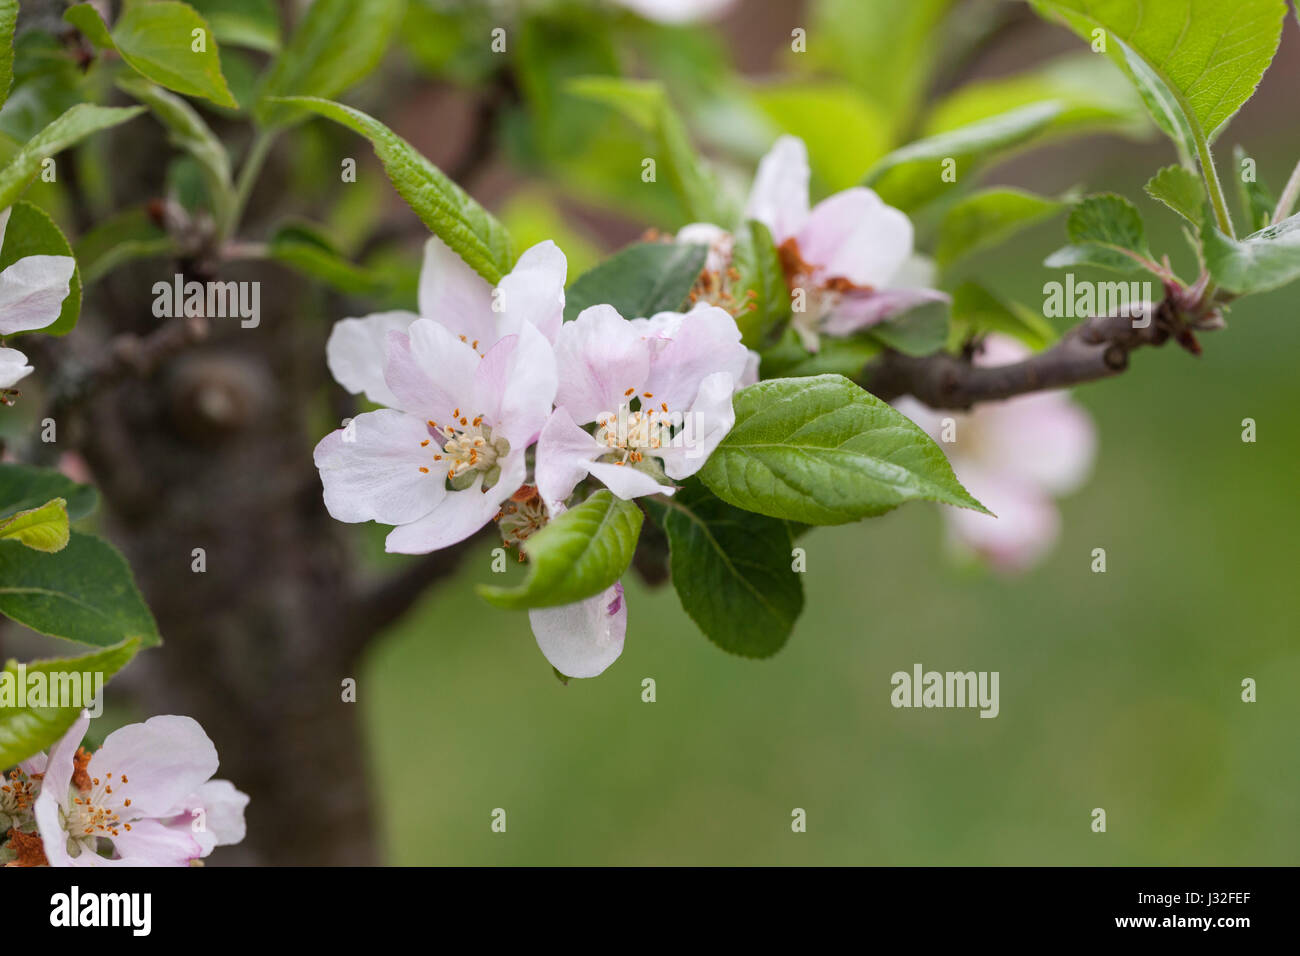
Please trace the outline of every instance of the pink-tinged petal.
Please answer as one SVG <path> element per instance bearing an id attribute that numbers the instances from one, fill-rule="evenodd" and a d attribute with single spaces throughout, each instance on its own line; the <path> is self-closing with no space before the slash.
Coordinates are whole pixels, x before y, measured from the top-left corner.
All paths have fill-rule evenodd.
<path id="1" fill-rule="evenodd" d="M 730 374 L 723 372 L 707 376 L 701 384 L 696 398 L 683 422 L 683 427 L 673 438 L 669 447 L 652 452 L 662 459 L 665 473 L 675 480 L 682 480 L 697 472 L 734 425 L 735 415 L 732 400 L 734 380 Z"/>
<path id="2" fill-rule="evenodd" d="M 557 389 L 557 373 L 554 355 L 550 343 L 539 329 L 527 323 L 518 332 L 502 339 L 485 354 L 475 374 L 475 409 L 493 429 L 493 436 L 503 436 L 513 447 L 524 448 L 533 442 L 550 414 Z"/>
<path id="3" fill-rule="evenodd" d="M 477 415 L 478 411 L 464 408 L 474 398 L 473 381 L 482 356 L 439 323 L 422 318 L 412 324 L 406 335 L 396 332 L 389 332 L 385 378 L 401 409 L 442 426 L 450 423 L 459 408 L 461 414 Z"/>
<path id="4" fill-rule="evenodd" d="M 978 410 L 982 440 L 981 461 L 995 461 L 1009 473 L 1034 482 L 1052 495 L 1063 495 L 1074 491 L 1084 483 L 1091 471 L 1096 452 L 1097 438 L 1093 423 L 1087 412 L 1075 403 L 1063 392 L 1047 392 L 1019 397 Z"/>
<path id="5" fill-rule="evenodd" d="M 658 494 L 672 495 L 677 491 L 675 487 L 662 485 L 650 475 L 630 465 L 620 465 L 610 462 L 593 462 L 588 468 L 590 474 L 618 497 L 627 500 L 643 496 Z"/>
<path id="6" fill-rule="evenodd" d="M 731 264 L 733 241 L 731 234 L 716 225 L 709 223 L 691 223 L 678 230 L 674 237 L 675 243 L 682 244 L 704 245 L 708 250 L 704 268 L 711 272 L 721 273 Z"/>
<path id="7" fill-rule="evenodd" d="M 595 422 L 599 416 L 616 414 L 620 405 L 630 401 L 629 390 L 635 395 L 641 392 L 649 372 L 649 358 L 646 346 L 636 324 L 625 321 L 616 310 L 606 304 L 584 309 L 573 322 L 564 324 L 556 338 L 555 355 L 558 378 L 556 405 L 568 409 L 575 423 Z"/>
<path id="8" fill-rule="evenodd" d="M 74 770 L 74 758 L 91 720 L 84 709 L 65 734 L 51 748 L 44 773 L 41 789 L 34 808 L 38 829 L 43 833 L 63 835 L 58 815 L 60 809 L 68 806 L 68 793 Z M 54 857 L 50 855 L 50 841 L 46 840 L 46 855 L 53 863 Z M 61 839 L 52 841 L 59 844 L 56 850 L 62 847 Z"/>
<path id="9" fill-rule="evenodd" d="M 893 277 L 912 254 L 913 230 L 910 220 L 900 211 L 888 206 L 871 189 L 856 187 L 831 196 L 814 207 L 796 237 L 802 260 L 818 268 L 818 278 L 843 277 L 855 285 L 880 289 L 890 285 Z"/>
<path id="10" fill-rule="evenodd" d="M 627 619 L 626 603 L 621 582 L 616 582 L 613 586 L 596 596 L 574 604 L 554 608 L 536 609 L 529 612 L 530 622 L 539 647 L 551 666 L 569 678 L 593 678 L 605 670 L 621 655 L 625 639 Z"/>
<path id="11" fill-rule="evenodd" d="M 184 829 L 202 848 L 201 856 L 207 857 L 215 846 L 238 844 L 246 835 L 244 812 L 251 798 L 240 791 L 228 780 L 210 780 L 189 796 L 168 814 L 167 827 Z M 202 829 L 195 828 L 201 810 Z"/>
<path id="12" fill-rule="evenodd" d="M 391 553 L 422 554 L 450 546 L 469 537 L 495 517 L 502 503 L 522 485 L 526 476 L 524 449 L 512 450 L 501 462 L 501 475 L 497 483 L 485 493 L 482 489 L 483 475 L 479 474 L 471 487 L 458 491 L 449 491 L 439 506 L 427 515 L 413 522 L 394 528 L 386 538 L 386 550 Z"/>
<path id="13" fill-rule="evenodd" d="M 890 288 L 870 291 L 850 291 L 841 295 L 821 322 L 821 331 L 832 336 L 844 337 L 920 306 L 933 302 L 948 302 L 951 297 L 939 290 L 915 288 Z"/>
<path id="14" fill-rule="evenodd" d="M 11 388 L 28 375 L 34 371 L 33 367 L 27 364 L 26 356 L 18 350 L 9 348 L 0 348 L 0 389 Z"/>
<path id="15" fill-rule="evenodd" d="M 48 757 L 43 751 L 25 760 L 21 761 L 18 765 L 18 769 L 28 777 L 45 774 L 48 761 Z M 0 233 L 0 244 L 2 244 L 3 238 L 2 230 Z"/>
<path id="16" fill-rule="evenodd" d="M 670 339 L 653 357 L 645 389 L 654 397 L 647 402 L 653 406 L 668 405 L 670 412 L 683 411 L 694 402 L 702 381 L 708 376 L 720 372 L 727 372 L 734 382 L 740 380 L 750 362 L 749 351 L 741 342 L 741 334 L 733 317 L 724 310 L 715 306 L 701 305 L 686 313 Z"/>
<path id="17" fill-rule="evenodd" d="M 67 256 L 35 255 L 17 260 L 0 274 L 0 336 L 45 328 L 59 317 L 63 302 L 69 293 L 70 283 L 75 267 L 75 259 Z"/>
<path id="18" fill-rule="evenodd" d="M 191 861 L 205 855 L 203 847 L 189 828 L 170 826 L 157 819 L 140 819 L 132 822 L 130 830 L 119 828 L 118 835 L 109 837 L 118 856 L 114 859 L 108 859 L 83 849 L 79 856 L 71 859 L 67 865 L 103 867 L 187 867 Z"/>
<path id="19" fill-rule="evenodd" d="M 526 250 L 509 273 L 502 278 L 497 288 L 496 305 L 500 312 L 498 327 L 500 335 L 518 334 L 523 325 L 528 324 L 538 329 L 550 343 L 554 341 L 563 323 L 564 291 L 567 274 L 567 261 L 562 251 L 549 239 Z"/>
<path id="20" fill-rule="evenodd" d="M 108 735 L 103 744 L 93 755 L 87 769 L 91 776 L 106 779 L 110 772 L 116 780 L 127 782 L 114 785 L 111 797 L 101 800 L 101 805 L 114 807 L 126 819 L 162 817 L 209 779 L 218 767 L 216 748 L 197 722 L 187 716 L 163 715 L 153 717 L 143 723 L 127 725 Z M 125 799 L 132 801 L 128 813 L 121 813 Z"/>
<path id="21" fill-rule="evenodd" d="M 766 225 L 778 245 L 801 230 L 809 216 L 809 192 L 810 170 L 806 147 L 802 140 L 791 136 L 781 136 L 760 162 L 745 209 L 746 218 L 756 219 Z"/>
<path id="22" fill-rule="evenodd" d="M 735 386 L 739 389 L 759 382 L 761 356 L 756 350 L 749 349 L 745 368 Z"/>
<path id="23" fill-rule="evenodd" d="M 447 462 L 433 460 L 439 448 L 424 420 L 391 408 L 358 415 L 349 426 L 328 434 L 316 447 L 313 459 L 320 472 L 327 509 L 336 520 L 348 522 L 376 521 L 391 525 L 406 524 L 431 512 L 444 499 Z"/>
<path id="24" fill-rule="evenodd" d="M 387 359 L 387 336 L 390 331 L 405 332 L 418 317 L 415 313 L 399 311 L 372 314 L 363 318 L 346 318 L 335 323 L 326 345 L 327 365 L 335 380 L 352 394 L 364 393 L 369 400 L 378 404 L 394 407 L 399 404 L 386 383 L 385 370 Z"/>
<path id="25" fill-rule="evenodd" d="M 998 517 L 993 517 L 962 509 L 945 509 L 945 515 L 955 542 L 978 555 L 998 570 L 1010 573 L 1024 571 L 1036 564 L 1049 552 L 1059 533 L 1060 515 L 1052 499 L 1033 482 L 1004 473 L 991 473 L 968 465 L 957 469 L 958 477 L 966 488 Z"/>
<path id="26" fill-rule="evenodd" d="M 439 238 L 433 237 L 426 241 L 418 291 L 418 306 L 421 317 L 438 322 L 456 335 L 463 335 L 471 342 L 478 340 L 481 351 L 489 348 L 498 337 L 496 316 L 492 308 L 492 291 L 488 282 L 480 276 Z"/>
<path id="27" fill-rule="evenodd" d="M 591 464 L 595 459 L 608 452 L 608 448 L 576 424 L 566 408 L 560 407 L 554 410 L 542 429 L 538 439 L 534 472 L 538 491 L 551 513 L 555 514 L 577 485 L 588 473 Z"/>

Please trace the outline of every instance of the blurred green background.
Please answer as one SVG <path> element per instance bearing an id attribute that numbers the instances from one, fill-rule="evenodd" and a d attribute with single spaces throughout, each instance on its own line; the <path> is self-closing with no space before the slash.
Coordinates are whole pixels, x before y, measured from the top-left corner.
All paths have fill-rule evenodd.
<path id="1" fill-rule="evenodd" d="M 473 584 L 491 577 L 488 546 L 374 648 L 358 686 L 373 746 L 371 771 L 390 862 L 398 864 L 1295 864 L 1300 861 L 1296 543 L 1300 522 L 1293 492 L 1300 452 L 1296 363 L 1300 340 L 1293 288 L 1248 300 L 1230 312 L 1227 332 L 1206 334 L 1199 360 L 1173 347 L 1136 354 L 1128 374 L 1074 393 L 1096 418 L 1101 444 L 1092 482 L 1062 504 L 1063 534 L 1051 557 L 1031 573 L 1011 579 L 953 564 L 944 550 L 940 506 L 912 506 L 858 525 L 815 530 L 807 536 L 806 611 L 784 651 L 764 662 L 731 657 L 709 643 L 684 614 L 670 585 L 653 591 L 628 575 L 629 626 L 624 656 L 600 678 L 560 685 L 536 647 L 525 616 L 491 608 L 473 596 Z M 1153 245 L 1191 272 L 1175 216 L 1141 194 L 1147 177 L 1176 158 L 1165 141 L 1137 144 L 1110 136 L 1042 150 L 996 169 L 989 180 L 1056 194 L 1075 184 L 1133 197 L 1146 218 Z M 1297 25 L 1289 21 L 1277 63 L 1218 150 L 1245 142 L 1276 192 L 1300 149 L 1291 94 L 1296 76 Z M 970 710 L 893 709 L 889 675 L 919 662 L 928 670 L 1000 671 L 1001 713 L 991 721 Z M 1009 297 L 1036 304 L 1044 282 L 1061 276 L 1039 265 L 1065 238 L 1059 217 L 968 263 L 964 271 Z M 985 56 L 990 75 L 1023 69 L 1025 60 L 1080 48 L 1065 32 L 1035 23 Z M 759 3 L 753 20 L 729 19 L 721 27 L 741 62 L 765 15 L 778 45 L 789 32 L 776 5 Z M 792 809 L 807 810 L 807 833 L 791 832 Z M 1096 547 L 1107 549 L 1107 573 L 1089 570 Z M 1256 680 L 1258 702 L 1243 704 L 1241 681 Z M 1241 441 L 1243 418 L 1257 421 L 1258 441 Z M 1090 829 L 1095 807 L 1107 812 L 1107 833 Z M 642 679 L 655 679 L 657 702 L 642 702 Z M 496 807 L 508 814 L 505 834 L 490 830 Z"/>

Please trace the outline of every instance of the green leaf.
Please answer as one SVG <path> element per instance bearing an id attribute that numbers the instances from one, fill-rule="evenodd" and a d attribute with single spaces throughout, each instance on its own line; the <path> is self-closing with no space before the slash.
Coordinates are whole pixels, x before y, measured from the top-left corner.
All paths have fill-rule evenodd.
<path id="1" fill-rule="evenodd" d="M 49 553 L 56 552 L 65 547 L 69 539 L 69 521 L 64 498 L 55 498 L 42 505 L 0 520 L 0 539 L 14 539 L 35 550 Z"/>
<path id="2" fill-rule="evenodd" d="M 945 302 L 929 302 L 915 307 L 904 314 L 870 327 L 868 334 L 874 339 L 889 348 L 908 355 L 917 356 L 929 354 L 944 347 L 949 333 L 949 305 Z"/>
<path id="3" fill-rule="evenodd" d="M 1044 348 L 1056 341 L 1057 333 L 1041 314 L 1017 303 L 1005 303 L 980 284 L 972 281 L 962 282 L 953 292 L 952 319 L 948 347 L 955 350 L 969 337 L 989 332 L 998 332 L 1013 336 L 1035 350 Z"/>
<path id="4" fill-rule="evenodd" d="M 115 49 L 129 66 L 149 80 L 183 95 L 204 98 L 224 107 L 238 108 L 222 72 L 218 42 L 206 20 L 188 4 L 174 0 L 152 0 L 152 2 L 129 4 L 110 31 L 92 5 L 86 3 L 78 4 L 66 10 L 64 17 L 98 46 Z"/>
<path id="5" fill-rule="evenodd" d="M 727 652 L 760 659 L 775 654 L 785 643 L 805 603 L 800 575 L 792 570 L 792 538 L 786 522 L 734 508 L 716 498 L 695 481 L 690 481 L 662 505 L 664 529 L 669 540 L 671 577 L 683 608 L 711 641 Z"/>
<path id="6" fill-rule="evenodd" d="M 308 9 L 261 85 L 254 116 L 263 126 L 284 126 L 302 118 L 301 111 L 274 100 L 287 97 L 314 97 L 329 99 L 341 94 L 373 71 L 381 61 L 390 39 L 403 14 L 404 0 L 367 0 L 363 4 L 352 0 L 316 0 Z"/>
<path id="7" fill-rule="evenodd" d="M 602 489 L 594 493 L 584 502 L 560 515 L 526 541 L 524 548 L 529 564 L 528 575 L 522 584 L 514 588 L 480 585 L 476 590 L 489 603 L 510 610 L 560 606 L 573 603 L 600 593 L 614 584 L 629 567 L 644 516 L 635 503 L 615 497 L 610 491 Z"/>
<path id="8" fill-rule="evenodd" d="M 817 377 L 763 381 L 738 391 L 733 399 L 737 421 L 698 474 L 709 489 L 731 505 L 772 517 L 816 525 L 840 524 L 883 513 L 908 500 L 926 499 L 987 512 L 958 482 L 942 451 L 920 428 L 887 404 L 840 375 L 822 375 Z"/>
<path id="9" fill-rule="evenodd" d="M 1191 124 L 1193 136 L 1211 142 L 1234 114 L 1250 98 L 1277 50 L 1286 5 L 1284 0 L 1234 0 L 1230 3 L 1178 0 L 1030 0 L 1040 12 L 1056 15 L 1084 39 L 1092 43 L 1095 29 L 1106 31 L 1107 53 L 1121 65 L 1136 82 L 1160 127 L 1177 139 L 1184 120 Z"/>
<path id="10" fill-rule="evenodd" d="M 691 221 L 728 222 L 731 217 L 721 208 L 719 187 L 692 145 L 687 130 L 669 101 L 663 86 L 657 82 L 627 79 L 609 76 L 587 76 L 572 78 L 565 86 L 566 91 L 578 97 L 610 106 L 635 123 L 651 136 L 656 155 L 656 175 L 664 175 Z"/>
<path id="11" fill-rule="evenodd" d="M 369 139 L 396 190 L 429 228 L 486 280 L 494 285 L 512 268 L 514 256 L 510 237 L 498 221 L 412 146 L 378 121 L 360 111 L 338 103 L 311 97 L 292 97 L 279 101 L 304 108 L 341 124 Z"/>
<path id="12" fill-rule="evenodd" d="M 349 261 L 323 237 L 319 230 L 303 224 L 290 224 L 277 229 L 268 242 L 268 256 L 312 278 L 318 279 L 342 291 L 358 295 L 378 295 L 387 290 L 389 283 L 384 279 Z"/>
<path id="13" fill-rule="evenodd" d="M 1149 196 L 1161 202 L 1199 228 L 1202 208 L 1206 200 L 1204 187 L 1201 179 L 1192 171 L 1181 165 L 1171 165 L 1161 169 L 1145 184 L 1144 189 Z"/>
<path id="14" fill-rule="evenodd" d="M 184 99 L 167 92 L 158 86 L 136 77 L 126 77 L 118 81 L 118 87 L 149 107 L 168 133 L 170 143 L 194 157 L 203 173 L 214 204 L 213 211 L 219 222 L 223 219 L 225 210 L 233 199 L 232 193 L 230 159 L 226 149 L 198 113 Z"/>
<path id="15" fill-rule="evenodd" d="M 1064 202 L 1010 187 L 997 187 L 978 191 L 960 200 L 949 208 L 940 224 L 936 258 L 939 265 L 945 267 L 964 256 L 998 245 L 1018 232 L 1050 218 L 1066 207 Z"/>
<path id="16" fill-rule="evenodd" d="M 0 269 L 6 268 L 21 258 L 33 255 L 73 256 L 73 251 L 58 227 L 44 210 L 25 201 L 19 201 L 13 204 L 0 255 Z M 58 318 L 50 325 L 34 331 L 38 334 L 60 336 L 74 328 L 78 320 L 82 296 L 82 283 L 79 270 L 75 265 L 69 285 L 69 293 L 64 301 Z M 29 333 L 14 333 L 15 336 Z"/>
<path id="17" fill-rule="evenodd" d="M 1239 201 L 1247 224 L 1247 229 L 1252 232 L 1263 229 L 1271 223 L 1276 201 L 1264 183 L 1258 179 L 1257 169 L 1254 162 L 1240 145 L 1234 147 L 1235 178 L 1237 184 Z M 1200 219 L 1199 202 L 1190 215 L 1193 223 L 1199 226 Z"/>
<path id="18" fill-rule="evenodd" d="M 18 0 L 0 0 L 0 108 L 6 102 L 13 79 L 14 55 L 13 39 L 18 11 Z"/>
<path id="19" fill-rule="evenodd" d="M 795 331 L 787 326 L 777 343 L 762 351 L 760 368 L 763 378 L 794 378 L 827 374 L 837 374 L 852 378 L 859 374 L 867 362 L 883 352 L 884 344 L 868 335 L 861 334 L 845 338 L 822 336 L 819 350 L 815 353 L 808 352 Z"/>
<path id="20" fill-rule="evenodd" d="M 1081 265 L 1089 265 L 1123 271 L 1146 267 L 1143 262 L 1151 258 L 1140 213 L 1126 198 L 1113 194 L 1099 194 L 1085 199 L 1073 208 L 1067 222 L 1067 232 L 1072 244 L 1051 255 L 1044 264 L 1051 268 L 1065 268 Z"/>
<path id="21" fill-rule="evenodd" d="M 666 242 L 639 242 L 625 248 L 574 280 L 566 291 L 564 317 L 566 321 L 572 320 L 584 309 L 597 304 L 610 304 L 626 319 L 648 317 L 663 311 L 675 311 L 682 308 L 705 263 L 707 248 L 701 245 Z"/>
<path id="22" fill-rule="evenodd" d="M 887 203 L 905 211 L 916 208 L 950 188 L 965 184 L 979 167 L 1024 144 L 1048 127 L 1064 110 L 1064 103 L 1049 101 L 1029 105 L 955 129 L 915 141 L 892 152 L 876 163 L 865 176 L 863 184 L 874 188 Z"/>
<path id="23" fill-rule="evenodd" d="M 241 47 L 267 53 L 277 53 L 280 45 L 280 28 L 279 17 L 272 0 L 189 0 L 190 4 L 211 24 L 213 34 L 222 45 Z"/>
<path id="24" fill-rule="evenodd" d="M 0 541 L 0 612 L 29 628 L 48 635 L 104 647 L 132 638 L 139 638 L 144 647 L 155 645 L 161 641 L 153 618 L 136 587 L 129 568 L 121 555 L 110 545 L 96 537 L 73 531 L 66 547 L 55 554 L 34 553 L 16 541 Z"/>
<path id="25" fill-rule="evenodd" d="M 1276 224 L 1265 228 L 1241 240 L 1231 239 L 1217 229 L 1208 215 L 1203 217 L 1202 233 L 1206 263 L 1212 278 L 1223 288 L 1237 294 L 1262 293 L 1286 285 L 1300 277 L 1300 213 Z"/>
<path id="26" fill-rule="evenodd" d="M 48 748 L 63 736 L 78 718 L 82 706 L 55 707 L 17 706 L 0 706 L 0 767 L 12 766 Z M 141 646 L 139 639 L 129 639 L 83 656 L 34 661 L 24 665 L 24 674 L 28 677 L 38 673 L 46 675 L 47 687 L 51 680 L 58 680 L 62 688 L 62 675 L 81 673 L 81 694 L 94 693 L 97 673 L 105 683 L 131 661 Z M 11 660 L 5 666 L 6 677 L 0 677 L 0 686 L 16 687 L 19 674 L 17 662 Z M 90 675 L 90 687 L 86 688 L 86 675 Z M 83 696 L 82 705 L 90 703 Z"/>
<path id="27" fill-rule="evenodd" d="M 145 107 L 117 108 L 81 103 L 68 109 L 23 146 L 0 172 L 0 210 L 9 207 L 40 170 L 44 159 L 53 155 L 94 133 L 123 123 L 143 113 Z"/>
<path id="28" fill-rule="evenodd" d="M 0 465 L 0 519 L 24 510 L 32 509 L 53 498 L 63 499 L 69 518 L 75 521 L 91 513 L 97 505 L 97 493 L 93 487 L 75 482 L 58 471 L 25 465 L 5 463 Z"/>
<path id="29" fill-rule="evenodd" d="M 756 347 L 766 340 L 768 334 L 791 314 L 791 299 L 778 251 L 768 228 L 756 220 L 747 220 L 734 233 L 731 265 L 736 273 L 731 285 L 732 307 L 746 347 Z"/>

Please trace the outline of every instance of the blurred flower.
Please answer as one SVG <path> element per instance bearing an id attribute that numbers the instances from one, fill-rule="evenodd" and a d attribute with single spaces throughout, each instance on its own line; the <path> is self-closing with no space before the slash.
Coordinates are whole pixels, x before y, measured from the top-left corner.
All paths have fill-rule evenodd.
<path id="1" fill-rule="evenodd" d="M 566 323 L 556 340 L 555 353 L 559 382 L 554 413 L 547 422 L 538 441 L 536 469 L 538 491 L 553 513 L 587 474 L 595 477 L 621 498 L 673 492 L 669 479 L 684 479 L 697 471 L 735 422 L 731 397 L 751 365 L 734 318 L 721 308 L 701 304 L 687 313 L 661 313 L 649 319 L 626 320 L 613 308 L 603 304 L 584 310 L 574 322 Z M 594 435 L 580 426 L 595 423 Z"/>
<path id="2" fill-rule="evenodd" d="M 894 403 L 896 408 L 942 444 L 961 483 L 997 517 L 960 509 L 944 509 L 951 537 L 957 546 L 972 551 L 1001 571 L 1024 571 L 1046 556 L 1059 534 L 1060 515 L 1053 499 L 1077 489 L 1087 478 L 1095 456 L 1096 436 L 1091 417 L 1062 390 L 1021 396 L 1003 402 L 982 404 L 966 414 L 936 412 L 907 395 Z M 1030 350 L 1009 337 L 990 335 L 974 363 L 988 367 L 1015 363 L 1029 356 Z"/>
<path id="3" fill-rule="evenodd" d="M 53 866 L 183 866 L 211 852 L 213 846 L 240 841 L 244 834 L 243 812 L 249 799 L 226 781 L 211 781 L 219 762 L 213 743 L 193 719 L 182 716 L 159 716 L 115 730 L 92 755 L 79 746 L 90 720 L 84 712 L 52 748 L 35 805 L 35 817 L 46 859 Z M 205 810 L 204 829 L 191 824 L 187 811 L 195 806 Z M 101 856 L 101 841 L 110 843 L 116 856 Z"/>
<path id="4" fill-rule="evenodd" d="M 736 4 L 737 0 L 610 0 L 615 4 L 630 10 L 645 18 L 664 23 L 677 24 L 720 17 Z"/>
<path id="5" fill-rule="evenodd" d="M 830 196 L 809 210 L 810 169 L 805 145 L 798 137 L 781 136 L 760 162 L 745 208 L 745 217 L 762 222 L 773 235 L 790 289 L 803 291 L 802 308 L 796 307 L 791 324 L 808 350 L 818 351 L 820 335 L 847 336 L 926 302 L 948 300 L 946 294 L 928 287 L 935 279 L 930 261 L 913 254 L 913 228 L 906 214 L 885 204 L 873 190 L 858 186 Z M 688 225 L 677 233 L 677 241 L 708 245 L 707 274 L 720 276 L 715 283 L 723 300 L 727 300 L 726 277 L 731 260 L 731 237 L 719 227 L 705 222 Z"/>
<path id="6" fill-rule="evenodd" d="M 59 317 L 63 302 L 69 293 L 70 283 L 75 267 L 75 260 L 69 256 L 35 255 L 19 259 L 0 273 L 0 338 L 19 332 L 34 331 L 50 325 Z M 33 371 L 22 352 L 9 348 L 0 348 L 0 392 L 9 389 Z M 0 210 L 0 248 L 2 245 L 12 209 Z"/>

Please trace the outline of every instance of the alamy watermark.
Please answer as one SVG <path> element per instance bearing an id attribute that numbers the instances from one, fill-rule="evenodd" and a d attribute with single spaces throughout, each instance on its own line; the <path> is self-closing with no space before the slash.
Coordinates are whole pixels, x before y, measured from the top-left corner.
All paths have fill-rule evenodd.
<path id="1" fill-rule="evenodd" d="M 171 282 L 159 281 L 152 288 L 154 296 L 153 315 L 158 318 L 195 317 L 220 318 L 238 317 L 242 328 L 256 328 L 260 323 L 260 281 L 209 281 L 205 283 L 193 280 L 186 282 L 182 274 L 176 273 Z"/>
<path id="2" fill-rule="evenodd" d="M 1106 282 L 1076 281 L 1072 273 L 1066 273 L 1064 282 L 1050 281 L 1043 285 L 1044 304 L 1043 315 L 1048 318 L 1064 318 L 1083 319 L 1102 316 L 1127 316 L 1133 318 L 1133 328 L 1145 328 L 1149 326 L 1155 308 L 1152 296 L 1152 283 L 1148 281 L 1110 281 Z"/>
<path id="3" fill-rule="evenodd" d="M 892 684 L 891 703 L 894 708 L 980 708 L 980 718 L 996 718 L 1000 712 L 999 695 L 999 672 L 950 672 L 924 671 L 921 663 L 915 663 L 911 673 L 904 671 L 895 672 L 890 679 Z"/>
<path id="4" fill-rule="evenodd" d="M 24 663 L 18 663 L 14 668 L 0 672 L 0 708 L 52 707 L 85 709 L 90 717 L 102 716 L 102 692 L 105 674 L 101 671 L 53 671 L 37 670 L 29 673 Z"/>

